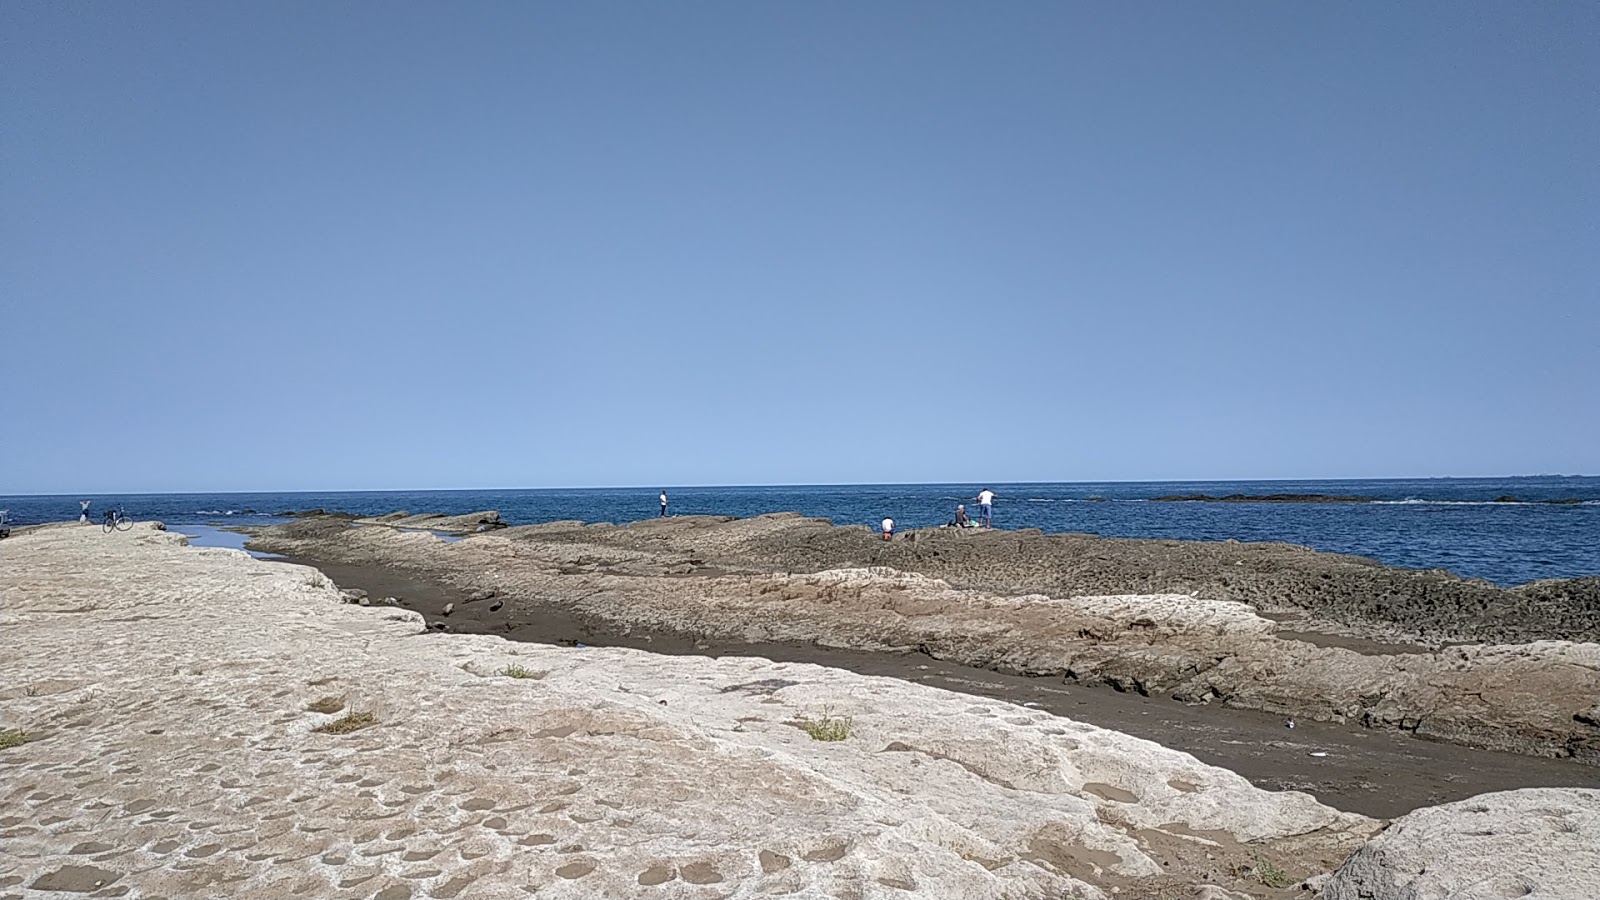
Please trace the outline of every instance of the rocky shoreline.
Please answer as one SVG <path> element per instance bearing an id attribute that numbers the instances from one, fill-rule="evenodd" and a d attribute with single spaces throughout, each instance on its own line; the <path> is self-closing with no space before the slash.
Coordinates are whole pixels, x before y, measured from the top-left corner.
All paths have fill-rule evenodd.
<path id="1" fill-rule="evenodd" d="M 251 559 L 237 551 L 183 547 L 181 538 L 141 526 L 124 539 L 58 525 L 10 541 L 0 583 L 9 649 L 2 727 L 23 739 L 0 750 L 0 891 L 147 896 L 558 897 L 939 897 L 1193 895 L 1204 889 L 1288 897 L 1295 880 L 1332 870 L 1380 825 L 1321 805 L 1305 794 L 1259 791 L 1237 776 L 1160 746 L 1024 708 L 802 664 L 667 657 L 627 650 L 550 648 L 470 635 L 426 636 L 416 614 L 348 605 L 316 570 Z"/>
<path id="2" fill-rule="evenodd" d="M 496 602 L 437 628 L 510 632 L 521 604 L 551 605 L 626 632 L 655 631 L 720 642 L 799 643 L 872 652 L 914 652 L 979 668 L 1116 688 L 1193 704 L 1211 704 L 1401 732 L 1435 741 L 1599 764 L 1600 645 L 1555 636 L 1587 633 L 1578 618 L 1591 586 L 1543 583 L 1512 591 L 1447 575 L 1389 569 L 1370 561 L 1281 545 L 1130 541 L 1018 532 L 924 531 L 887 544 L 861 529 L 783 514 L 741 520 L 705 517 L 645 521 L 626 526 L 561 523 L 507 529 L 446 544 L 429 535 L 347 526 L 340 520 L 309 519 L 263 530 L 250 546 L 299 557 L 386 566 L 420 573 Z M 1300 613 L 1295 631 L 1327 625 L 1379 627 L 1382 621 L 1325 620 L 1320 616 L 1372 603 L 1371 592 L 1428 633 L 1465 637 L 1470 611 L 1475 632 L 1533 635 L 1524 642 L 1471 643 L 1405 654 L 1367 653 L 1279 636 L 1280 625 L 1260 613 L 1270 610 Z"/>
<path id="3" fill-rule="evenodd" d="M 807 664 L 519 644 L 488 635 L 442 634 L 414 612 L 353 604 L 316 569 L 253 559 L 241 551 L 191 547 L 145 523 L 122 535 L 64 525 L 35 528 L 0 547 L 0 624 L 7 636 L 7 677 L 0 696 L 0 889 L 8 896 L 353 896 L 388 900 L 495 896 L 741 898 L 784 894 L 813 897 L 1159 897 L 1183 900 L 1396 899 L 1453 892 L 1483 882 L 1561 900 L 1594 896 L 1600 882 L 1600 790 L 1542 789 L 1487 794 L 1382 822 L 1330 808 L 1301 793 L 1267 791 L 1181 752 L 1035 709 Z M 340 526 L 373 546 L 436 545 L 487 551 L 507 567 L 526 565 L 524 549 L 491 533 L 448 544 L 429 532 Z M 1222 614 L 1210 623 L 1178 615 L 1172 629 L 1237 626 Z M 724 577 L 702 572 L 657 576 L 691 585 Z"/>

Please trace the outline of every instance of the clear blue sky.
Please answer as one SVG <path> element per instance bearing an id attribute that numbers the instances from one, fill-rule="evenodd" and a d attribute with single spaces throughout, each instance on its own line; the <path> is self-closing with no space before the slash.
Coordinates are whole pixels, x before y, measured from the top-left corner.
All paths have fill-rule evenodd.
<path id="1" fill-rule="evenodd" d="M 1465 475 L 1600 472 L 1600 3 L 438 3 L 8 3 L 0 4 L 0 493 L 42 492 Z"/>

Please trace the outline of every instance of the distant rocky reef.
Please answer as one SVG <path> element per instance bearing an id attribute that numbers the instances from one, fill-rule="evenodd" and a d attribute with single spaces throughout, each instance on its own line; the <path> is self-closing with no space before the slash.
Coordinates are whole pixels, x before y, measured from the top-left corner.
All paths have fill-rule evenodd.
<path id="1" fill-rule="evenodd" d="M 1380 498 L 1355 495 L 1334 495 L 1311 493 L 1307 494 L 1232 494 L 1221 496 L 1202 494 L 1179 494 L 1159 496 L 1151 499 L 1155 502 L 1207 502 L 1230 503 L 1367 503 L 1380 502 Z M 1497 503 L 1517 504 L 1578 505 L 1586 502 L 1581 498 L 1530 500 L 1503 494 L 1491 501 Z"/>
<path id="2" fill-rule="evenodd" d="M 1163 495 L 1152 499 L 1157 502 L 1216 502 L 1239 503 L 1363 503 L 1374 502 L 1377 498 L 1362 496 L 1353 496 L 1318 494 L 1268 494 L 1260 495 L 1232 494 L 1224 496 L 1216 496 L 1204 494 L 1184 494 L 1180 495 Z"/>

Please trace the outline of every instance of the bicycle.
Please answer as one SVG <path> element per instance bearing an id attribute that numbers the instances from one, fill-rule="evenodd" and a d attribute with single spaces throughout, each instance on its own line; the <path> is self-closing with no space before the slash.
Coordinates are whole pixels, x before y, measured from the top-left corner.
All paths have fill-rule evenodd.
<path id="1" fill-rule="evenodd" d="M 9 517 L 9 510 L 5 509 L 0 509 L 0 539 L 4 539 L 10 535 L 12 521 Z"/>
<path id="2" fill-rule="evenodd" d="M 126 515 L 122 507 L 118 506 L 105 512 L 102 523 L 103 531 L 108 534 L 114 529 L 118 531 L 126 531 L 131 529 L 134 523 L 132 519 Z"/>

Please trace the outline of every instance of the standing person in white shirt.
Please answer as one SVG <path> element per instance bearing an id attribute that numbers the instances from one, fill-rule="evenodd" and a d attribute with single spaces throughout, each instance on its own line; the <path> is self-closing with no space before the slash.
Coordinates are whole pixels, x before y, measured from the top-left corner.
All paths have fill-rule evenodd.
<path id="1" fill-rule="evenodd" d="M 79 520 L 80 524 L 89 524 L 88 510 L 91 504 L 90 500 L 85 499 L 80 501 L 81 512 Z"/>
<path id="2" fill-rule="evenodd" d="M 660 494 L 659 498 L 660 506 L 660 517 L 666 517 L 668 505 L 668 494 L 663 490 Z"/>
<path id="3" fill-rule="evenodd" d="M 891 518 L 885 517 L 882 521 L 881 526 L 884 540 L 888 541 L 892 540 L 895 521 Z"/>
<path id="4" fill-rule="evenodd" d="M 981 527 L 992 527 L 992 506 L 995 496 L 992 490 L 985 488 L 979 492 L 976 498 L 979 508 L 979 523 Z"/>

